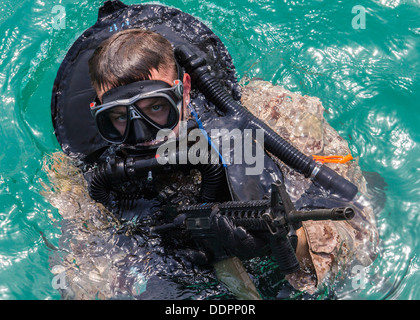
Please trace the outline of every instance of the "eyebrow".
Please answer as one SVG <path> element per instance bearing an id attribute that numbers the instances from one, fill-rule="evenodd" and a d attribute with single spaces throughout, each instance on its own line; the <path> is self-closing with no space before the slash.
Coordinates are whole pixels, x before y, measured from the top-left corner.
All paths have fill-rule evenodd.
<path id="1" fill-rule="evenodd" d="M 112 110 L 111 112 L 110 110 L 110 114 L 115 115 L 120 115 L 128 113 L 125 111 Z"/>
<path id="2" fill-rule="evenodd" d="M 157 102 L 164 101 L 162 102 L 167 103 L 166 99 L 165 99 L 161 97 L 158 97 L 154 98 L 149 98 L 142 100 L 141 100 L 136 103 L 142 103 L 140 102 L 146 101 L 147 104 L 145 106 L 141 106 L 137 105 L 141 108 L 147 108 L 152 106 Z"/>

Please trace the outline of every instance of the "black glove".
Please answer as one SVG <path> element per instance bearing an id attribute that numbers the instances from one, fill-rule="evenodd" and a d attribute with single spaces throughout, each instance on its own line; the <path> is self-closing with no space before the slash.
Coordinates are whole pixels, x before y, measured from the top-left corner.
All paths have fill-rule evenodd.
<path id="1" fill-rule="evenodd" d="M 225 216 L 221 215 L 216 207 L 212 212 L 210 216 L 210 225 L 217 238 L 221 243 L 228 256 L 236 256 L 240 259 L 249 259 L 254 257 L 266 255 L 269 251 L 269 243 L 251 234 L 244 228 L 240 226 L 235 226 L 231 220 Z"/>

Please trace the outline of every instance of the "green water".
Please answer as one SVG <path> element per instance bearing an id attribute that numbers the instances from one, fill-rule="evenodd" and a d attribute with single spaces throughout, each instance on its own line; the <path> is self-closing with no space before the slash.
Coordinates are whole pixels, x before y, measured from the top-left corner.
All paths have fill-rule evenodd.
<path id="1" fill-rule="evenodd" d="M 341 298 L 378 299 L 420 299 L 420 244 L 419 240 L 420 178 L 420 2 L 415 0 L 340 1 L 218 0 L 177 0 L 158 2 L 176 7 L 202 20 L 222 39 L 233 57 L 240 79 L 258 77 L 302 94 L 319 97 L 327 111 L 325 117 L 329 122 L 349 143 L 353 156 L 359 157 L 362 170 L 379 174 L 371 189 L 378 194 L 378 208 L 376 212 L 381 242 L 377 260 L 366 271 L 370 279 L 365 288 L 342 294 Z M 39 179 L 47 180 L 41 166 L 45 157 L 60 149 L 53 133 L 50 112 L 50 101 L 53 81 L 64 55 L 78 36 L 96 21 L 97 11 L 103 1 L 22 1 L 2 0 L 0 7 L 0 228 L 0 299 L 59 299 L 59 293 L 52 287 L 48 259 L 50 252 L 42 238 L 40 232 L 53 244 L 58 244 L 59 229 L 48 217 L 48 211 L 58 220 L 58 212 L 40 195 L 41 187 Z M 359 12 L 351 13 L 354 5 L 362 5 L 366 11 L 364 29 L 354 29 L 351 24 Z M 66 21 L 60 30 L 55 30 L 57 13 L 52 13 L 53 5 L 61 4 L 66 9 Z M 381 205 L 380 189 L 385 186 L 386 201 Z M 126 1 L 127 5 L 140 1 Z"/>

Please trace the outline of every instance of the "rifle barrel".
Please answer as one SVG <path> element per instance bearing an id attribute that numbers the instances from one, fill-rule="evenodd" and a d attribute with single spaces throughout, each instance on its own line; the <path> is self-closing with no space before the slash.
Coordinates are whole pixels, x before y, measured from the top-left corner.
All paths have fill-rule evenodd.
<path id="1" fill-rule="evenodd" d="M 326 209 L 318 209 L 307 211 L 300 211 L 294 210 L 289 213 L 287 219 L 289 223 L 293 223 L 310 220 L 349 220 L 353 218 L 355 213 L 352 207 L 339 207 L 338 208 Z"/>

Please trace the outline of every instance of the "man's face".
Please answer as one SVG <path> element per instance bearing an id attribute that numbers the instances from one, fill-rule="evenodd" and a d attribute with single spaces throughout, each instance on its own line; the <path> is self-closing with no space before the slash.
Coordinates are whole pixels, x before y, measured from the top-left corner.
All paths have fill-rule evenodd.
<path id="1" fill-rule="evenodd" d="M 141 100 L 135 103 L 138 109 L 140 109 L 142 113 L 159 125 L 163 126 L 167 123 L 170 111 L 172 107 L 169 102 L 165 99 L 161 98 L 150 98 Z M 113 108 L 109 115 L 110 120 L 113 125 L 120 133 L 123 137 L 127 126 L 127 112 L 126 107 L 119 107 Z"/>
<path id="2" fill-rule="evenodd" d="M 141 109 L 142 113 L 159 125 L 165 125 L 167 122 L 171 107 L 168 101 L 162 98 L 151 98 L 141 100 L 136 103 L 136 106 Z M 117 107 L 112 110 L 109 116 L 113 125 L 120 133 L 123 136 L 127 126 L 127 121 L 128 121 L 125 107 Z M 183 84 L 184 88 L 183 97 L 183 103 L 182 108 L 177 126 L 171 130 L 178 136 L 180 123 L 183 114 L 185 115 L 190 98 L 191 80 L 189 74 L 184 74 Z M 163 81 L 172 86 L 175 79 L 173 75 L 165 73 L 152 69 L 151 72 L 151 76 L 150 80 L 158 80 Z M 98 98 L 101 102 L 104 93 L 113 88 L 114 87 L 106 87 L 97 91 Z M 145 142 L 147 144 L 154 142 Z"/>

